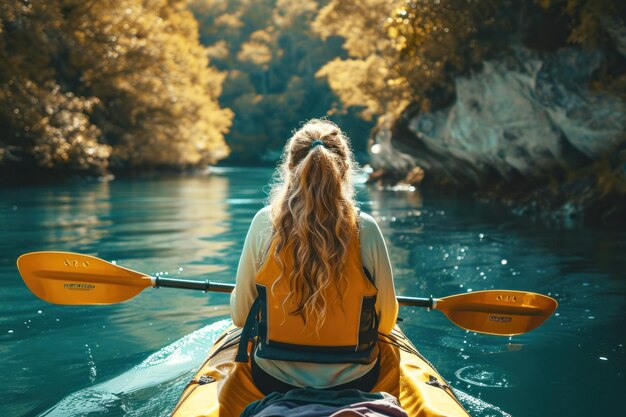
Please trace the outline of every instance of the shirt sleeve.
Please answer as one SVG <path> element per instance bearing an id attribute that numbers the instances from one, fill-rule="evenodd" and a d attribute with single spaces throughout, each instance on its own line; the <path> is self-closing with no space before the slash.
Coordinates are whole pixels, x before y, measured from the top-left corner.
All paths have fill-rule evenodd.
<path id="1" fill-rule="evenodd" d="M 253 219 L 247 233 L 237 270 L 235 288 L 231 294 L 230 301 L 230 312 L 233 323 L 241 328 L 244 324 L 250 309 L 258 294 L 257 293 L 255 282 L 256 275 L 260 267 L 268 241 L 269 232 L 271 231 L 271 225 L 269 217 L 269 208 L 267 207 L 258 211 Z"/>
<path id="2" fill-rule="evenodd" d="M 361 213 L 362 228 L 361 243 L 361 253 L 364 266 L 368 269 L 373 276 L 375 285 L 378 290 L 376 305 L 376 309 L 379 319 L 379 331 L 384 334 L 390 334 L 396 323 L 398 314 L 398 305 L 395 291 L 392 268 L 384 238 L 376 221 L 369 215 Z"/>

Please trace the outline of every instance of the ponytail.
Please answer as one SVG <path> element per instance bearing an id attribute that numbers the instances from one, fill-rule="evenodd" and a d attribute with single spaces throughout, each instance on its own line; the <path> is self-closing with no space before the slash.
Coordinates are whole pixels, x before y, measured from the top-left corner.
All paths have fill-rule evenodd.
<path id="1" fill-rule="evenodd" d="M 324 290 L 332 285 L 336 286 L 340 295 L 349 283 L 343 272 L 347 250 L 357 231 L 357 213 L 352 182 L 352 172 L 355 165 L 347 138 L 333 122 L 315 119 L 308 122 L 291 137 L 285 148 L 282 161 L 270 194 L 270 200 L 273 228 L 274 257 L 282 269 L 282 273 L 272 288 L 281 280 L 286 280 L 290 291 L 282 307 L 290 314 L 302 316 L 305 322 L 315 318 L 318 329 L 324 323 L 328 306 Z M 285 250 L 290 251 L 293 258 L 293 269 L 286 271 L 280 255 Z"/>

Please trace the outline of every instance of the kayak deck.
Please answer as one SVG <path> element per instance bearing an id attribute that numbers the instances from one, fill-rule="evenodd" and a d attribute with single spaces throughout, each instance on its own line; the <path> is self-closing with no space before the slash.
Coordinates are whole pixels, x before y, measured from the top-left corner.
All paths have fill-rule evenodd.
<path id="1" fill-rule="evenodd" d="M 379 379 L 372 392 L 387 392 L 397 397 L 407 414 L 412 417 L 469 417 L 468 413 L 459 402 L 448 385 L 429 362 L 422 356 L 397 326 L 389 336 L 379 335 L 379 339 L 381 367 Z M 238 417 L 248 404 L 264 397 L 253 383 L 248 364 L 234 362 L 240 336 L 241 329 L 231 326 L 216 341 L 210 351 L 207 359 L 185 389 L 173 413 L 173 417 Z"/>

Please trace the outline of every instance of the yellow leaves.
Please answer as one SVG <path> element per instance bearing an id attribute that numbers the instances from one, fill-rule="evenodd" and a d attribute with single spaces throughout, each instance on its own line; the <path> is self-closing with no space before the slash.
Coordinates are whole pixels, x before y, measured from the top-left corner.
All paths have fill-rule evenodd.
<path id="1" fill-rule="evenodd" d="M 394 40 L 393 45 L 396 51 L 401 51 L 407 48 L 408 44 L 407 43 L 407 38 L 404 36 L 400 36 Z"/>
<path id="2" fill-rule="evenodd" d="M 31 127 L 30 132 L 35 135 L 33 144 L 30 150 L 40 166 L 51 168 L 59 166 L 65 166 L 72 169 L 82 170 L 90 168 L 105 169 L 112 147 L 98 142 L 101 131 L 91 123 L 87 114 L 91 112 L 93 105 L 98 103 L 98 99 L 75 96 L 68 93 L 63 94 L 58 86 L 54 86 L 51 90 L 38 90 L 42 108 L 50 115 L 46 117 L 37 116 L 42 113 L 37 109 L 29 108 L 27 112 L 28 123 Z"/>
<path id="3" fill-rule="evenodd" d="M 390 87 L 395 87 L 402 86 L 406 85 L 406 79 L 404 78 L 397 78 L 393 79 L 388 79 L 387 81 L 387 85 Z"/>
<path id="4" fill-rule="evenodd" d="M 364 119 L 369 120 L 374 116 L 383 114 L 406 103 L 406 96 L 404 92 L 406 88 L 406 80 L 399 78 L 388 79 L 390 72 L 388 65 L 382 58 L 376 55 L 372 55 L 366 59 L 362 60 L 353 59 L 343 60 L 337 58 L 323 66 L 316 74 L 317 77 L 326 77 L 330 87 L 341 100 L 344 106 L 349 107 L 353 106 L 363 108 L 360 114 Z"/>
<path id="5" fill-rule="evenodd" d="M 281 52 L 277 47 L 276 39 L 276 35 L 272 27 L 264 29 L 255 31 L 250 35 L 248 40 L 242 44 L 238 53 L 237 54 L 237 59 L 242 62 L 246 62 L 260 67 L 265 70 L 267 70 L 269 64 L 273 59 L 275 55 Z"/>
<path id="6" fill-rule="evenodd" d="M 125 166 L 157 165 L 184 166 L 215 161 L 228 153 L 223 136 L 229 129 L 233 115 L 230 110 L 220 108 L 217 100 L 225 74 L 208 66 L 208 51 L 198 43 L 198 25 L 181 0 L 104 0 L 64 3 L 63 14 L 59 13 L 61 0 L 37 3 L 36 19 L 20 17 L 22 23 L 14 34 L 11 59 L 0 56 L 0 74 L 11 74 L 12 82 L 0 82 L 0 118 L 18 108 L 19 114 L 10 113 L 10 143 L 33 155 L 40 165 L 45 167 L 103 171 L 112 155 Z M 4 21 L 8 10 L 0 8 L 0 21 Z M 0 33 L 0 55 L 5 52 Z M 7 109 L 4 98 L 14 105 Z"/>
<path id="7" fill-rule="evenodd" d="M 227 13 L 228 7 L 228 0 L 191 0 L 189 2 L 195 12 L 201 15 L 205 16 L 211 14 L 216 16 L 223 15 Z"/>
<path id="8" fill-rule="evenodd" d="M 393 26 L 390 26 L 387 30 L 387 36 L 391 39 L 396 39 L 399 35 L 400 33 L 397 27 Z"/>
<path id="9" fill-rule="evenodd" d="M 233 14 L 226 14 L 219 16 L 215 19 L 214 24 L 219 27 L 224 27 L 230 29 L 240 29 L 244 24 L 237 15 Z"/>
<path id="10" fill-rule="evenodd" d="M 411 19 L 418 19 L 403 1 L 394 2 L 371 0 L 361 2 L 354 0 L 342 1 L 336 0 L 331 2 L 321 10 L 315 22 L 315 28 L 323 36 L 338 35 L 345 38 L 344 46 L 353 59 L 342 60 L 336 59 L 328 63 L 316 73 L 316 77 L 326 77 L 332 90 L 341 100 L 344 107 L 362 107 L 361 116 L 368 120 L 377 115 L 396 112 L 410 102 L 410 86 L 404 73 L 397 71 L 395 55 L 404 51 L 414 39 Z"/>
<path id="11" fill-rule="evenodd" d="M 298 29 L 293 27 L 304 15 L 310 14 L 316 11 L 318 7 L 317 1 L 311 0 L 277 0 L 274 8 L 273 19 L 277 26 L 286 29 L 290 28 L 292 30 Z"/>
<path id="12" fill-rule="evenodd" d="M 207 52 L 207 56 L 208 56 L 210 60 L 224 60 L 228 57 L 230 52 L 228 46 L 227 42 L 224 40 L 220 40 L 206 48 Z"/>
<path id="13" fill-rule="evenodd" d="M 608 16 L 614 16 L 618 14 L 613 9 L 613 2 L 605 0 L 586 1 L 582 0 L 568 0 L 567 6 L 566 10 L 573 19 L 575 23 L 567 41 L 587 46 L 597 46 L 608 37 L 605 32 L 604 26 L 608 20 Z"/>
<path id="14" fill-rule="evenodd" d="M 626 3 L 619 0 L 534 0 L 538 5 L 545 9 L 556 9 L 558 13 L 566 16 L 572 21 L 568 24 L 571 28 L 568 38 L 568 42 L 590 47 L 600 47 L 604 43 L 610 43 L 614 41 L 611 38 L 610 31 L 608 27 L 612 19 L 620 20 L 618 16 L 624 16 L 626 12 Z"/>
<path id="15" fill-rule="evenodd" d="M 421 1 L 331 0 L 320 12 L 314 24 L 315 30 L 323 37 L 340 36 L 345 39 L 344 46 L 352 60 L 335 60 L 325 65 L 316 75 L 326 77 L 331 88 L 346 107 L 363 107 L 363 117 L 395 113 L 409 102 L 416 102 L 425 107 L 432 105 L 431 91 L 440 89 L 441 95 L 448 96 L 454 74 L 462 73 L 481 61 L 485 50 L 474 47 L 478 28 L 488 27 L 495 32 L 497 24 L 506 27 L 506 21 L 498 17 L 500 8 L 497 0 L 449 1 Z"/>
<path id="16" fill-rule="evenodd" d="M 267 70 L 267 65 L 272 59 L 272 52 L 270 48 L 265 44 L 253 41 L 249 41 L 242 44 L 240 50 L 237 55 L 237 59 L 244 62 L 248 62 L 262 67 Z"/>
<path id="17" fill-rule="evenodd" d="M 386 43 L 380 32 L 381 27 L 394 9 L 405 2 L 398 0 L 333 0 L 321 9 L 312 27 L 323 39 L 333 36 L 340 36 L 345 39 L 344 46 L 350 56 L 356 58 L 365 58 L 386 48 Z"/>
<path id="18" fill-rule="evenodd" d="M 267 45 L 269 45 L 275 42 L 276 38 L 273 28 L 269 27 L 267 29 L 254 31 L 249 38 L 251 42 L 255 42 Z"/>

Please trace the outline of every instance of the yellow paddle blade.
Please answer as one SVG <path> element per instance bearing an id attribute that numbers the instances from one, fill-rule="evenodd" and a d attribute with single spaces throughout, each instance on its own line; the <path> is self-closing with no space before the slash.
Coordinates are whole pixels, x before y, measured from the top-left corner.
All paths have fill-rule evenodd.
<path id="1" fill-rule="evenodd" d="M 471 331 L 495 335 L 510 336 L 525 333 L 539 326 L 553 314 L 558 304 L 553 298 L 540 294 L 530 292 L 506 290 L 489 290 L 455 295 L 436 300 L 434 308 L 443 312 L 452 322 L 461 327 Z"/>
<path id="2" fill-rule="evenodd" d="M 127 300 L 135 296 L 147 287 L 152 286 L 152 278 L 144 274 L 121 267 L 92 256 L 66 252 L 35 252 L 21 255 L 17 261 L 17 266 L 21 276 L 30 290 L 37 296 L 43 300 L 51 303 L 76 305 L 99 304 L 112 304 Z"/>

